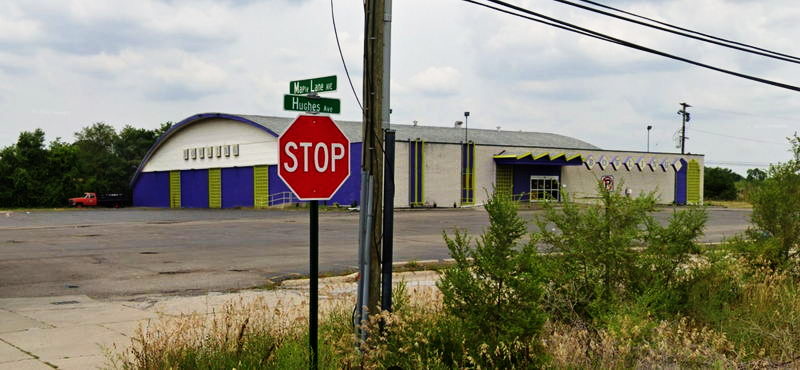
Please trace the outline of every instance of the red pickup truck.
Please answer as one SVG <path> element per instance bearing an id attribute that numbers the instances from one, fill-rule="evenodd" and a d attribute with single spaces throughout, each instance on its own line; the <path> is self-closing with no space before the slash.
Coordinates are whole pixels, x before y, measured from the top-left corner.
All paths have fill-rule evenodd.
<path id="1" fill-rule="evenodd" d="M 124 194 L 117 193 L 111 194 L 100 194 L 99 197 L 96 193 L 90 192 L 86 192 L 83 197 L 70 198 L 68 201 L 69 206 L 74 207 L 88 207 L 101 206 L 118 208 L 126 206 L 129 202 L 128 197 Z"/>

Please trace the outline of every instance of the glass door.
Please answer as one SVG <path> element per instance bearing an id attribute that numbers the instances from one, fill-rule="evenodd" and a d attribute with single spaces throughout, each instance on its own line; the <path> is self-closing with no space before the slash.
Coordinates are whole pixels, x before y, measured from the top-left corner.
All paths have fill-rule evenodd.
<path id="1" fill-rule="evenodd" d="M 560 191 L 559 176 L 531 176 L 530 181 L 530 195 L 529 200 L 533 202 L 549 200 L 554 201 L 560 201 Z"/>

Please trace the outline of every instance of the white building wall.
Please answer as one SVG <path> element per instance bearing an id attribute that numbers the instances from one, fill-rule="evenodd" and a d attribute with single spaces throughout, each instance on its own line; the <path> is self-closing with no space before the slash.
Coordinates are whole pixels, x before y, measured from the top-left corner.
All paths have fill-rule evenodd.
<path id="1" fill-rule="evenodd" d="M 395 144 L 395 188 L 394 207 L 409 207 L 409 189 L 409 143 L 397 141 Z"/>
<path id="2" fill-rule="evenodd" d="M 447 144 L 425 143 L 424 148 L 424 169 L 425 173 L 424 182 L 424 195 L 425 203 L 432 206 L 434 203 L 439 207 L 452 207 L 454 203 L 460 204 L 461 180 L 461 146 L 458 144 Z M 406 178 L 408 175 L 408 171 L 406 171 Z"/>
<path id="3" fill-rule="evenodd" d="M 629 157 L 639 158 L 643 157 L 648 161 L 654 158 L 659 164 L 666 159 L 670 164 L 683 157 L 687 162 L 692 158 L 699 162 L 701 170 L 701 194 L 704 179 L 702 172 L 704 157 L 700 155 L 690 155 L 632 152 L 623 152 L 580 150 L 561 150 L 552 148 L 484 146 L 477 145 L 476 150 L 476 203 L 485 203 L 487 190 L 490 194 L 493 190 L 496 173 L 496 167 L 493 157 L 499 154 L 522 154 L 531 151 L 534 155 L 546 152 L 554 155 L 565 153 L 568 157 L 575 154 L 582 154 L 585 161 L 591 156 L 596 162 L 605 157 L 609 162 L 605 169 L 601 169 L 600 163 L 596 163 L 590 171 L 585 165 L 575 166 L 562 166 L 561 181 L 567 191 L 578 201 L 588 201 L 597 197 L 597 181 L 605 175 L 613 175 L 617 186 L 623 182 L 625 189 L 630 188 L 634 196 L 655 190 L 659 203 L 670 203 L 674 201 L 675 183 L 675 170 L 669 166 L 664 172 L 660 166 L 656 166 L 654 171 L 647 166 L 640 170 L 634 165 L 629 172 L 622 163 L 615 169 L 610 162 L 618 156 L 622 162 Z"/>
<path id="4" fill-rule="evenodd" d="M 270 165 L 277 164 L 277 138 L 260 129 L 241 122 L 224 119 L 209 119 L 198 122 L 192 123 L 176 132 L 160 146 L 143 168 L 143 172 L 230 167 L 240 167 L 258 165 Z M 239 144 L 239 156 L 234 156 L 232 147 L 230 156 L 200 158 L 199 153 L 196 159 L 192 159 L 191 154 L 188 160 L 184 160 L 184 149 L 189 149 L 214 146 L 215 150 L 218 145 L 225 146 Z"/>

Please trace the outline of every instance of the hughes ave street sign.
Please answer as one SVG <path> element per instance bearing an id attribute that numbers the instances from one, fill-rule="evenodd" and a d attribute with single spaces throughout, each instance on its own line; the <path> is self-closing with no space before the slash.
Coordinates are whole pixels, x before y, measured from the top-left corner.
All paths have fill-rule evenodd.
<path id="1" fill-rule="evenodd" d="M 340 102 L 338 99 L 334 99 L 317 97 L 311 97 L 292 95 L 284 95 L 284 110 L 317 113 L 321 113 L 336 114 L 340 113 Z"/>
<path id="2" fill-rule="evenodd" d="M 310 115 L 301 115 L 292 123 L 278 139 L 278 175 L 300 200 L 329 200 L 350 175 L 350 144 L 349 140 L 330 117 Z"/>

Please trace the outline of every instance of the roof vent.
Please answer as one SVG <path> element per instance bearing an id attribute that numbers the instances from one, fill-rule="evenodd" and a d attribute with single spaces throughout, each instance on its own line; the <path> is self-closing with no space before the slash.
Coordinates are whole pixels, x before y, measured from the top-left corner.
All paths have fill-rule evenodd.
<path id="1" fill-rule="evenodd" d="M 416 126 L 418 125 L 418 121 L 416 120 L 413 121 L 413 126 L 417 127 Z"/>
<path id="2" fill-rule="evenodd" d="M 455 121 L 454 123 L 454 127 L 461 127 L 463 125 L 463 121 Z"/>
<path id="3" fill-rule="evenodd" d="M 496 126 L 496 128 L 498 132 L 501 131 L 501 126 Z"/>

